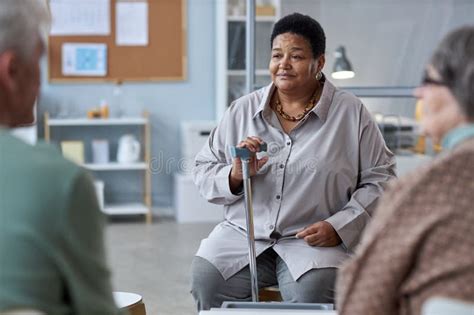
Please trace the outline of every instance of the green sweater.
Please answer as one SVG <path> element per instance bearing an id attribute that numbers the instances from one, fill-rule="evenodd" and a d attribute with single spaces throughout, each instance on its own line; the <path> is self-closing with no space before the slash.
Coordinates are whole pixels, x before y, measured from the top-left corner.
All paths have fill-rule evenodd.
<path id="1" fill-rule="evenodd" d="M 105 315 L 118 313 L 113 300 L 109 273 L 105 261 L 103 234 L 104 218 L 98 206 L 93 185 L 88 175 L 81 168 L 66 160 L 54 149 L 45 145 L 31 146 L 11 136 L 4 130 L 0 130 L 0 311 L 18 308 L 31 308 L 50 314 L 96 314 Z"/>

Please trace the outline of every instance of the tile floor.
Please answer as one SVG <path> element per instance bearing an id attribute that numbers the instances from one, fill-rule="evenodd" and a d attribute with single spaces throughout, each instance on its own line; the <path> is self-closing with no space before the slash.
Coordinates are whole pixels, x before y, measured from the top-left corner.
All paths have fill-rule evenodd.
<path id="1" fill-rule="evenodd" d="M 216 223 L 179 224 L 170 220 L 158 220 L 150 226 L 141 221 L 115 221 L 108 224 L 106 231 L 106 241 L 108 253 L 108 259 L 112 272 L 113 290 L 133 292 L 142 295 L 147 311 L 147 315 L 192 315 L 197 314 L 193 299 L 189 292 L 190 267 L 192 259 L 200 243 L 200 240 L 208 235 Z"/>

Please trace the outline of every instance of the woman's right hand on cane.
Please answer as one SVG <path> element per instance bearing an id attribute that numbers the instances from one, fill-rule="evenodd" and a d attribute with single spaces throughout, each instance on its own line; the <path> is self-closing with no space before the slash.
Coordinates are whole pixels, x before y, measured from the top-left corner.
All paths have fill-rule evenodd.
<path id="1" fill-rule="evenodd" d="M 253 153 L 249 163 L 250 172 L 250 176 L 254 176 L 268 160 L 268 156 L 265 156 L 258 160 L 255 153 L 259 151 L 260 145 L 265 142 L 260 138 L 255 136 L 248 137 L 237 145 L 238 148 L 246 148 Z M 243 179 L 242 172 L 242 163 L 240 158 L 235 158 L 233 161 L 232 169 L 229 176 L 229 182 L 232 193 L 239 191 L 242 184 Z"/>

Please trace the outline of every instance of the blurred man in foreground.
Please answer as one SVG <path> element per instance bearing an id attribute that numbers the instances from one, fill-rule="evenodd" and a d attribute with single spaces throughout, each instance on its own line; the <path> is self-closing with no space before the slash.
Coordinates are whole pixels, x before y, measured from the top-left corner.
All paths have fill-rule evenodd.
<path id="1" fill-rule="evenodd" d="M 112 295 L 109 272 L 106 266 L 103 239 L 103 217 L 99 209 L 91 180 L 81 168 L 63 159 L 57 151 L 43 145 L 33 147 L 11 136 L 7 129 L 34 123 L 33 106 L 39 90 L 40 76 L 39 62 L 45 50 L 45 37 L 49 24 L 49 16 L 45 3 L 39 0 L 0 0 L 0 313 L 9 310 L 34 310 L 48 314 L 117 314 Z"/>

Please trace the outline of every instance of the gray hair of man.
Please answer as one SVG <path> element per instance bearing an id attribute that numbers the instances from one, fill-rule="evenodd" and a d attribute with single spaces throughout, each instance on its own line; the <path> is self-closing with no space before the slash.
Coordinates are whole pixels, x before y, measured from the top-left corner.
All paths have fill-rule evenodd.
<path id="1" fill-rule="evenodd" d="M 466 116 L 469 121 L 474 121 L 474 25 L 471 25 L 458 28 L 452 31 L 442 40 L 432 57 L 430 63 L 440 75 L 442 80 L 451 91 L 460 106 L 462 111 Z"/>
<path id="2" fill-rule="evenodd" d="M 47 7 L 46 0 L 0 0 L 0 54 L 8 50 L 12 50 L 21 58 L 28 59 L 32 57 L 35 48 L 38 43 L 38 39 L 46 45 L 46 37 L 49 31 L 51 18 Z"/>

